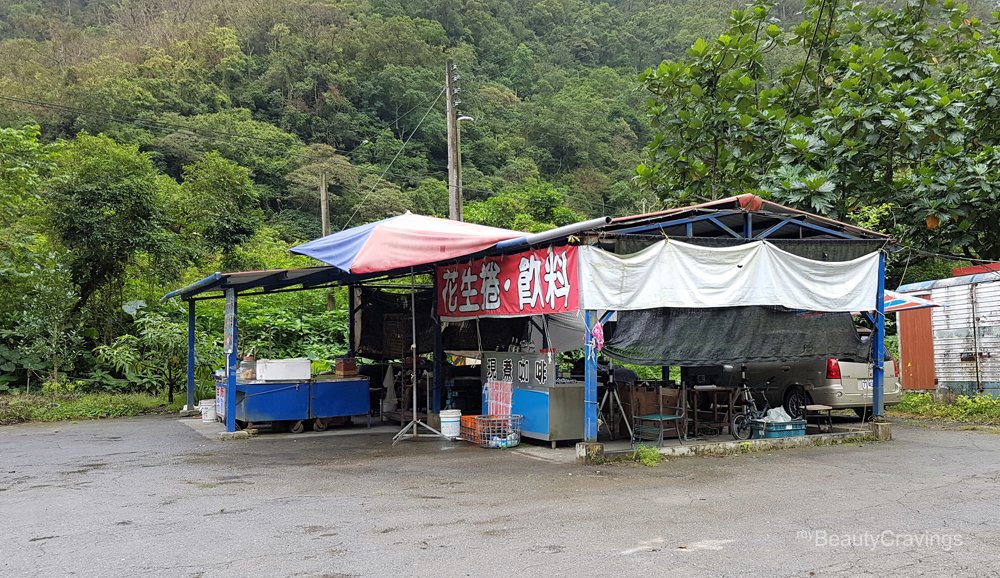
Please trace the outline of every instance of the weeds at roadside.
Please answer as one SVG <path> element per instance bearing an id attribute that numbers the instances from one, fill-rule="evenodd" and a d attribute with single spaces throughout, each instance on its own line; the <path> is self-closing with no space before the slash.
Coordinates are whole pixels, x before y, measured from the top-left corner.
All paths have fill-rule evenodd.
<path id="1" fill-rule="evenodd" d="M 890 415 L 922 419 L 940 420 L 987 425 L 1000 425 L 1000 399 L 985 395 L 973 396 L 958 395 L 952 403 L 936 402 L 929 393 L 911 393 L 903 396 L 899 404 L 889 409 Z"/>
<path id="2" fill-rule="evenodd" d="M 40 395 L 10 395 L 0 397 L 0 426 L 32 421 L 47 422 L 67 420 L 98 419 L 134 416 L 153 413 L 175 413 L 183 402 L 178 401 L 170 405 L 163 398 L 141 394 L 85 394 L 79 395 L 44 396 Z"/>
<path id="3" fill-rule="evenodd" d="M 632 454 L 632 460 L 640 463 L 648 467 L 655 467 L 662 461 L 663 457 L 657 448 L 643 444 L 639 444 L 634 450 Z"/>

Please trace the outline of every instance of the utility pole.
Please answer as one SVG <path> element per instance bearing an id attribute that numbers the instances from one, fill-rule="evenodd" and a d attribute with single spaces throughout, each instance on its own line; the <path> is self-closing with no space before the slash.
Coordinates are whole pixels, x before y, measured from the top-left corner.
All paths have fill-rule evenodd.
<path id="1" fill-rule="evenodd" d="M 328 197 L 327 184 L 327 176 L 325 170 L 321 172 L 320 179 L 320 188 L 319 192 L 320 196 L 321 224 L 321 232 L 324 237 L 330 234 Z"/>
<path id="2" fill-rule="evenodd" d="M 448 150 L 448 179 L 449 201 L 449 218 L 453 220 L 462 221 L 462 198 L 461 161 L 458 113 L 457 106 L 461 101 L 457 95 L 460 89 L 457 85 L 459 78 L 453 61 L 448 59 L 446 65 L 446 79 Z"/>
<path id="3" fill-rule="evenodd" d="M 320 191 L 321 225 L 321 232 L 323 237 L 330 235 L 329 211 L 327 177 L 325 169 L 321 171 L 320 180 Z M 336 300 L 335 289 L 327 289 L 326 300 L 326 307 L 328 311 L 332 311 L 336 309 Z"/>

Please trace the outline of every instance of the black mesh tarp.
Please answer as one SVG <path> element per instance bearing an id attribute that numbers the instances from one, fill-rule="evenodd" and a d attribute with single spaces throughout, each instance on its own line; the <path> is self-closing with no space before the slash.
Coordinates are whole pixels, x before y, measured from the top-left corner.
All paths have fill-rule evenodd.
<path id="1" fill-rule="evenodd" d="M 356 315 L 357 347 L 358 355 L 378 360 L 397 359 L 409 355 L 412 342 L 411 296 L 409 292 L 391 291 L 374 287 L 358 287 L 356 291 L 356 301 L 359 305 L 359 310 Z M 431 289 L 421 289 L 416 292 L 416 317 L 418 354 L 433 352 L 433 335 L 434 319 L 432 315 L 432 306 L 433 294 Z"/>
<path id="2" fill-rule="evenodd" d="M 618 361 L 643 365 L 674 365 L 687 366 L 776 361 L 829 357 L 868 358 L 868 348 L 858 337 L 850 314 L 793 311 L 778 307 L 732 307 L 709 309 L 690 309 L 672 308 L 618 312 L 618 319 L 605 344 L 604 354 Z"/>
<path id="3" fill-rule="evenodd" d="M 398 359 L 409 354 L 412 335 L 411 302 L 409 292 L 388 290 L 363 286 L 356 288 L 356 302 L 360 305 L 356 314 L 356 346 L 358 355 L 378 360 Z M 481 343 L 483 351 L 506 350 L 512 342 L 518 343 L 528 337 L 529 317 L 515 318 L 483 318 L 478 321 L 470 321 L 446 324 L 442 333 L 443 348 L 447 351 L 478 351 Z M 431 289 L 421 289 L 416 292 L 418 354 L 433 353 L 434 321 L 432 313 L 433 294 Z"/>
<path id="4" fill-rule="evenodd" d="M 518 343 L 528 337 L 529 316 L 516 318 L 481 318 L 478 322 L 478 330 L 476 320 L 447 324 L 443 332 L 443 343 L 445 351 L 479 351 L 481 342 L 482 351 L 489 351 L 506 350 L 512 342 Z"/>

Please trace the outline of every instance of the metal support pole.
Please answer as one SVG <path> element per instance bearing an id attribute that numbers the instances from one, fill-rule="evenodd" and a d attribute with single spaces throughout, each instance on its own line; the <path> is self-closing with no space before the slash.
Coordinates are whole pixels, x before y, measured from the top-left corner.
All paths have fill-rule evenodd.
<path id="1" fill-rule="evenodd" d="M 195 314 L 196 302 L 189 299 L 188 304 L 187 349 L 187 404 L 185 409 L 189 411 L 194 410 L 195 382 Z"/>
<path id="2" fill-rule="evenodd" d="M 584 337 L 585 341 L 584 417 L 584 442 L 597 442 L 598 429 L 597 374 L 598 370 L 597 359 L 597 352 L 592 334 L 593 328 L 598 321 L 597 312 L 590 310 L 584 312 L 586 332 Z"/>
<path id="3" fill-rule="evenodd" d="M 879 260 L 876 309 L 875 318 L 875 330 L 872 335 L 873 375 L 873 417 L 878 418 L 883 417 L 884 411 L 884 352 L 885 330 L 884 295 L 885 283 L 885 253 L 880 251 Z"/>
<path id="4" fill-rule="evenodd" d="M 442 396 L 445 384 L 443 366 L 444 368 L 444 359 L 443 338 L 440 319 L 438 315 L 437 308 L 439 296 L 439 291 L 437 283 L 437 276 L 434 274 L 432 305 L 432 316 L 434 321 L 433 336 L 434 341 L 433 346 L 433 412 L 440 413 L 442 406 Z"/>
<path id="5" fill-rule="evenodd" d="M 355 322 L 356 306 L 355 287 L 352 285 L 348 285 L 348 341 L 349 339 L 347 355 L 349 357 L 354 357 L 356 353 L 355 347 L 356 327 Z"/>
<path id="6" fill-rule="evenodd" d="M 412 364 L 412 404 L 411 408 L 412 420 L 403 427 L 393 438 L 393 446 L 404 438 L 414 439 L 419 437 L 419 427 L 423 427 L 438 436 L 445 437 L 441 432 L 418 419 L 417 408 L 417 389 L 418 383 L 417 374 L 418 364 L 417 366 L 418 341 L 416 320 L 415 273 L 411 267 L 411 311 L 412 333 L 413 338 L 411 348 Z"/>
<path id="7" fill-rule="evenodd" d="M 232 340 L 232 350 L 227 357 L 227 383 L 225 403 L 226 403 L 226 414 L 225 419 L 227 432 L 236 432 L 236 391 L 238 359 L 238 341 L 237 332 L 238 324 L 237 319 L 238 317 L 237 296 L 234 292 L 233 299 L 233 312 L 231 324 Z"/>

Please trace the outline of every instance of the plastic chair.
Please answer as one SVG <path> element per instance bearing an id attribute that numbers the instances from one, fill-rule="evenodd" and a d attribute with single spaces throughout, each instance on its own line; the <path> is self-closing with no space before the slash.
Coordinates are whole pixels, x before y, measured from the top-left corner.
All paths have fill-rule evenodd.
<path id="1" fill-rule="evenodd" d="M 666 388 L 661 385 L 658 389 L 658 412 L 639 415 L 633 415 L 633 422 L 631 445 L 644 441 L 655 441 L 658 447 L 662 447 L 664 442 L 666 429 L 673 428 L 676 433 L 679 443 L 683 443 L 685 433 L 682 428 L 686 429 L 686 393 L 683 389 Z M 664 404 L 665 393 L 677 391 L 676 404 Z M 636 408 L 633 402 L 632 407 Z"/>

